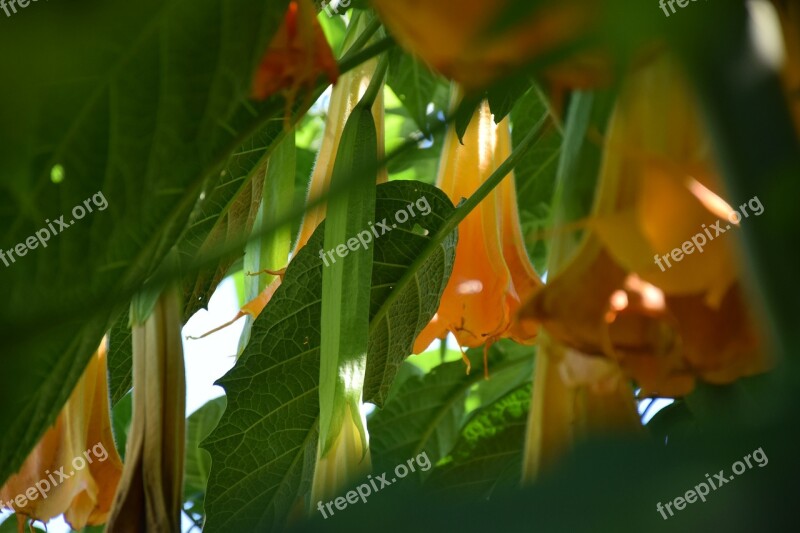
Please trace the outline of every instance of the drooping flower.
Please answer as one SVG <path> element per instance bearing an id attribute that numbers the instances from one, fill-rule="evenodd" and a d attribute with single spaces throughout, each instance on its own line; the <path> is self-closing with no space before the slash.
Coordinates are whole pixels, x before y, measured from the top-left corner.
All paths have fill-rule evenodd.
<path id="1" fill-rule="evenodd" d="M 615 362 L 606 359 L 588 356 L 566 346 L 551 338 L 546 331 L 538 336 L 538 349 L 534 372 L 531 406 L 529 412 L 523 458 L 523 482 L 532 482 L 544 471 L 556 464 L 558 460 L 578 442 L 591 435 L 616 433 L 632 434 L 640 430 L 641 426 L 631 385 Z"/>
<path id="2" fill-rule="evenodd" d="M 176 288 L 167 288 L 159 297 L 150 315 L 146 317 L 132 316 L 133 412 L 126 448 L 126 460 L 122 478 L 108 520 L 107 531 L 180 531 L 185 453 L 185 415 L 186 387 L 181 333 L 183 309 Z"/>
<path id="3" fill-rule="evenodd" d="M 739 283 L 740 275 L 733 251 L 736 226 L 745 219 L 721 198 L 720 181 L 696 104 L 676 64 L 666 55 L 630 75 L 620 97 L 610 123 L 598 191 L 587 237 L 566 265 L 526 304 L 521 313 L 523 319 L 539 320 L 554 339 L 585 354 L 612 358 L 641 386 L 643 395 L 677 396 L 690 392 L 697 378 L 720 384 L 767 369 L 768 364 L 757 326 L 745 303 Z"/>
<path id="4" fill-rule="evenodd" d="M 479 88 L 525 64 L 533 59 L 558 50 L 592 29 L 603 3 L 593 0 L 564 0 L 537 7 L 521 21 L 499 36 L 490 37 L 493 26 L 512 3 L 508 1 L 462 0 L 372 0 L 373 5 L 383 21 L 403 47 L 424 60 L 430 66 L 468 89 Z M 546 70 L 545 76 L 556 84 L 572 87 L 586 87 L 605 81 L 609 75 L 609 62 L 606 56 L 595 50 L 570 55 L 567 59 Z"/>
<path id="5" fill-rule="evenodd" d="M 522 239 L 512 172 L 459 225 L 459 237 L 453 271 L 442 296 L 438 311 L 416 340 L 413 352 L 420 353 L 436 338 L 444 338 L 448 332 L 453 334 L 461 346 L 477 347 L 505 337 L 524 343 L 532 341 L 536 334 L 536 326 L 518 321 L 515 316 L 521 301 L 529 299 L 542 285 L 529 261 Z M 455 204 L 472 195 L 491 174 L 507 159 L 511 151 L 509 126 L 506 118 L 496 125 L 487 103 L 483 102 L 466 131 L 461 144 L 453 127 L 448 132 L 443 149 L 437 184 Z"/>
<path id="6" fill-rule="evenodd" d="M 18 473 L 12 476 L 0 490 L 0 506 L 16 511 L 20 533 L 24 530 L 25 520 L 30 519 L 46 522 L 52 518 L 62 514 L 73 529 L 80 530 L 89 525 L 105 524 L 123 469 L 122 462 L 117 452 L 112 433 L 109 409 L 109 391 L 107 381 L 106 342 L 104 338 L 54 424 L 29 455 Z"/>
<path id="7" fill-rule="evenodd" d="M 288 92 L 287 101 L 291 104 L 300 89 L 310 90 L 321 75 L 326 75 L 331 83 L 335 83 L 338 76 L 338 66 L 320 25 L 316 17 L 316 12 L 310 0 L 292 0 L 285 15 L 284 21 L 273 38 L 254 76 L 252 83 L 252 97 L 257 100 L 263 100 L 283 90 Z"/>

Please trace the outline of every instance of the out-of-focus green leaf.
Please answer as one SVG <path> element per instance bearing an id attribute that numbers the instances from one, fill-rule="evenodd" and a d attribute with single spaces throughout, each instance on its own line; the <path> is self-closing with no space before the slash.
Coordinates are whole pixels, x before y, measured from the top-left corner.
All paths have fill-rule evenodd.
<path id="1" fill-rule="evenodd" d="M 678 400 L 659 411 L 652 417 L 646 426 L 648 430 L 654 437 L 659 442 L 666 444 L 696 433 L 698 426 L 694 417 L 683 400 Z"/>
<path id="2" fill-rule="evenodd" d="M 324 235 L 323 223 L 290 264 L 283 282 L 269 304 L 254 323 L 250 342 L 232 370 L 218 382 L 226 389 L 228 405 L 219 425 L 203 444 L 214 458 L 205 501 L 208 531 L 253 530 L 274 530 L 282 528 L 293 504 L 310 488 L 311 476 L 317 449 L 319 406 L 318 390 L 322 272 L 323 264 L 319 254 Z M 374 375 L 380 389 L 389 387 L 400 361 L 410 352 L 416 336 L 433 315 L 449 276 L 454 254 L 455 237 L 415 273 L 416 283 L 406 284 L 385 315 L 380 312 L 397 284 L 454 208 L 442 191 L 421 183 L 394 182 L 377 187 L 376 220 L 391 219 L 398 210 L 424 196 L 432 209 L 428 216 L 413 218 L 375 240 L 370 313 L 380 324 L 371 328 L 367 375 Z M 415 223 L 428 230 L 427 236 L 412 232 Z"/>
<path id="3" fill-rule="evenodd" d="M 14 514 L 7 517 L 0 525 L 0 533 L 18 533 L 18 523 L 17 516 Z M 39 527 L 34 525 L 30 525 L 30 531 L 37 532 L 45 533 L 45 531 Z M 28 527 L 25 528 L 28 530 Z"/>
<path id="4" fill-rule="evenodd" d="M 4 341 L 4 370 L 0 378 L 0 428 L 0 483 L 18 467 L 58 413 L 102 338 L 134 292 L 156 269 L 182 233 L 202 191 L 214 185 L 229 155 L 271 118 L 281 117 L 284 107 L 281 97 L 261 103 L 248 101 L 250 79 L 268 43 L 282 20 L 288 1 L 150 0 L 127 4 L 78 1 L 26 10 L 12 21 L 2 20 L 0 49 L 18 52 L 0 55 L 4 83 L 0 109 L 0 122 L 16 126 L 0 130 L 0 246 L 7 251 L 63 215 L 66 228 L 51 237 L 46 248 L 39 246 L 0 271 L 0 284 L 5 290 L 6 303 L 0 310 L 0 333 Z M 72 208 L 91 198 L 94 211 L 81 218 Z M 54 168 L 59 168 L 59 184 L 50 180 Z"/>

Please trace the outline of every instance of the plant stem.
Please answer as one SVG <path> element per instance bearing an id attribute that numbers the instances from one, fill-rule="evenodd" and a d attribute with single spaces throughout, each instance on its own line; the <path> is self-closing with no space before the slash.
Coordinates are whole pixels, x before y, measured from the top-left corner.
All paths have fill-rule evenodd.
<path id="1" fill-rule="evenodd" d="M 388 56 L 384 55 L 380 60 L 368 87 L 358 105 L 368 108 L 372 107 L 383 85 L 384 78 L 388 69 Z"/>

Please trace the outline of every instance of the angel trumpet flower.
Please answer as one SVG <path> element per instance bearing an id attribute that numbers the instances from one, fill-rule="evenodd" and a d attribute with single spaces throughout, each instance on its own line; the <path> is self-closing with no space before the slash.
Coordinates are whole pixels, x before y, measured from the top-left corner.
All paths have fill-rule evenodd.
<path id="1" fill-rule="evenodd" d="M 27 518 L 44 522 L 63 513 L 67 521 L 74 530 L 81 530 L 88 525 L 100 525 L 106 521 L 123 469 L 122 463 L 116 449 L 111 429 L 106 362 L 106 339 L 103 339 L 57 419 L 28 457 L 18 473 L 12 476 L 0 490 L 0 506 L 14 510 L 17 515 L 19 532 L 23 533 Z"/>
<path id="2" fill-rule="evenodd" d="M 490 343 L 501 338 L 510 338 L 523 343 L 530 343 L 536 335 L 536 327 L 516 320 L 515 315 L 521 301 L 528 300 L 542 285 L 529 260 L 522 240 L 513 174 L 509 174 L 459 225 L 459 238 L 453 272 L 443 294 L 438 311 L 416 340 L 413 352 L 420 353 L 436 338 L 443 338 L 452 332 L 461 346 L 474 347 Z M 437 183 L 456 205 L 464 197 L 471 196 L 511 153 L 510 134 L 507 118 L 496 125 L 488 105 L 484 101 L 468 127 L 461 144 L 453 128 L 447 133 Z"/>
<path id="3" fill-rule="evenodd" d="M 492 38 L 487 35 L 491 27 L 511 4 L 510 0 L 496 1 L 474 0 L 371 0 L 383 21 L 403 47 L 421 58 L 430 66 L 468 89 L 480 88 L 537 57 L 555 51 L 591 30 L 599 15 L 603 3 L 596 0 L 563 0 L 536 7 L 532 13 L 499 37 Z M 569 87 L 589 86 L 606 81 L 609 76 L 609 60 L 596 50 L 573 55 L 545 72 L 546 77 L 557 84 Z"/>
<path id="4" fill-rule="evenodd" d="M 331 92 L 330 101 L 322 142 L 311 178 L 307 202 L 310 203 L 325 195 L 329 189 L 335 160 L 344 126 L 352 110 L 364 94 L 377 66 L 377 58 L 363 63 L 340 77 Z M 204 337 L 229 325 L 246 315 L 256 318 L 266 306 L 280 285 L 280 278 L 276 278 L 255 298 L 244 305 L 231 321 L 204 334 Z M 291 254 L 292 258 L 307 243 L 314 231 L 325 218 L 326 206 L 322 204 L 308 210 L 302 222 L 297 240 Z M 384 157 L 384 104 L 382 90 L 376 99 L 373 110 L 378 135 L 379 161 Z M 345 41 L 345 46 L 352 42 L 357 31 L 362 30 L 367 24 L 357 20 L 354 32 Z M 378 183 L 386 182 L 388 177 L 384 166 L 378 173 Z M 282 275 L 282 271 L 265 271 L 271 274 Z"/>
<path id="5" fill-rule="evenodd" d="M 342 428 L 327 455 L 318 460 L 314 473 L 311 497 L 311 503 L 332 501 L 344 489 L 367 476 L 371 471 L 371 457 L 368 449 L 364 448 L 364 441 L 360 432 L 359 425 L 353 418 L 353 413 L 351 409 L 345 409 L 345 418 L 342 424 Z M 363 414 L 361 414 L 360 428 L 366 428 L 367 424 Z M 317 508 L 311 506 L 310 513 L 316 512 Z"/>
<path id="6" fill-rule="evenodd" d="M 292 0 L 289 5 L 284 21 L 273 38 L 255 74 L 252 84 L 252 97 L 257 100 L 263 100 L 283 90 L 289 91 L 286 98 L 289 110 L 299 89 L 303 88 L 310 90 L 315 85 L 320 75 L 326 75 L 331 83 L 335 82 L 338 76 L 338 66 L 320 25 L 316 17 L 316 11 L 310 0 Z"/>
<path id="7" fill-rule="evenodd" d="M 182 506 L 185 438 L 185 380 L 181 333 L 182 308 L 176 289 L 169 288 L 160 296 L 149 316 L 142 322 L 134 323 L 132 330 L 133 354 L 133 415 L 127 442 L 125 466 L 122 479 L 113 504 L 106 531 L 180 531 L 180 519 Z"/>
<path id="8" fill-rule="evenodd" d="M 766 369 L 768 365 L 758 329 L 749 313 L 738 282 L 739 274 L 732 248 L 736 243 L 735 235 L 724 235 L 716 240 L 695 238 L 716 225 L 734 234 L 737 212 L 720 197 L 720 182 L 696 105 L 677 65 L 665 55 L 630 75 L 610 121 L 598 191 L 587 237 L 568 263 L 522 308 L 521 319 L 539 320 L 554 339 L 583 353 L 613 359 L 642 387 L 642 395 L 679 396 L 691 391 L 697 378 L 722 384 Z M 681 263 L 671 263 L 671 268 L 658 267 L 656 259 L 676 249 L 687 254 Z"/>
<path id="9" fill-rule="evenodd" d="M 565 346 L 542 332 L 539 337 L 531 405 L 528 417 L 523 465 L 523 481 L 532 482 L 545 470 L 555 464 L 562 454 L 587 435 L 613 432 L 630 433 L 639 430 L 641 426 L 631 385 L 614 361 L 588 356 Z"/>

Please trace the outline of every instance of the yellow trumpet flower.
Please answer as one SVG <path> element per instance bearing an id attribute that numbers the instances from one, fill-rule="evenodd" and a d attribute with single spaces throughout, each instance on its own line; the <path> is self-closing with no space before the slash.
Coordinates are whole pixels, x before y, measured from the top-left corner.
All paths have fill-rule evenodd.
<path id="1" fill-rule="evenodd" d="M 107 382 L 106 339 L 103 339 L 56 421 L 29 455 L 18 473 L 10 477 L 0 491 L 0 506 L 17 512 L 19 533 L 24 532 L 26 519 L 45 521 L 62 514 L 73 529 L 80 530 L 89 525 L 105 524 L 123 469 L 122 462 L 117 452 L 112 433 L 109 409 L 109 391 Z"/>
<path id="2" fill-rule="evenodd" d="M 459 237 L 453 271 L 443 294 L 438 311 L 416 340 L 413 352 L 420 353 L 436 338 L 443 338 L 452 332 L 461 346 L 472 347 L 487 345 L 500 338 L 510 338 L 523 343 L 530 343 L 536 335 L 536 326 L 518 321 L 515 316 L 521 302 L 528 299 L 542 286 L 529 260 L 522 240 L 514 182 L 513 172 L 473 210 L 459 225 Z M 512 152 L 507 118 L 496 125 L 488 105 L 484 101 L 466 130 L 461 144 L 453 128 L 447 133 L 437 183 L 455 204 L 472 195 Z"/>
<path id="3" fill-rule="evenodd" d="M 677 65 L 666 55 L 630 75 L 612 117 L 605 146 L 599 189 L 587 237 L 567 265 L 521 311 L 522 319 L 540 320 L 553 338 L 585 354 L 605 356 L 617 361 L 625 372 L 641 386 L 643 395 L 679 396 L 691 391 L 697 378 L 716 383 L 725 383 L 766 369 L 768 365 L 759 332 L 742 296 L 733 247 L 736 243 L 735 235 L 720 235 L 747 221 L 722 199 L 720 183 L 696 105 Z M 720 228 L 718 240 L 713 240 L 712 225 Z"/>

